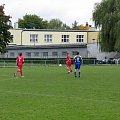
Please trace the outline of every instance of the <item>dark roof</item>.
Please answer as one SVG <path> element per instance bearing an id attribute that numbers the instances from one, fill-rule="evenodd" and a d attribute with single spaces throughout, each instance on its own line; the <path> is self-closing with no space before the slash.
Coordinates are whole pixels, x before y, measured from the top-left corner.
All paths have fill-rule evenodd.
<path id="1" fill-rule="evenodd" d="M 41 32 L 39 31 L 50 32 L 100 32 L 97 30 L 67 30 L 53 29 L 24 29 L 18 28 L 20 29 L 15 29 L 15 30 L 29 31 L 36 31 Z M 11 28 L 11 30 L 12 30 L 12 29 Z M 13 30 L 14 30 L 14 29 L 13 29 Z"/>
<path id="2" fill-rule="evenodd" d="M 8 50 L 12 50 L 25 49 L 55 49 L 68 48 L 86 48 L 87 46 L 87 44 L 55 44 L 51 45 L 34 45 L 36 46 L 32 45 L 14 45 L 10 46 L 12 45 L 7 46 L 6 50 L 7 49 Z"/>

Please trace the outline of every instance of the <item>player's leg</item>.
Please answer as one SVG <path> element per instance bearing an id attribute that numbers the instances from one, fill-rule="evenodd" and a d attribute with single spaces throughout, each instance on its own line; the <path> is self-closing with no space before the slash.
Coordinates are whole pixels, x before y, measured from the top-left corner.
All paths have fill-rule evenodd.
<path id="1" fill-rule="evenodd" d="M 72 70 L 70 66 L 70 73 L 72 73 Z"/>
<path id="2" fill-rule="evenodd" d="M 22 68 L 20 68 L 20 76 L 22 76 Z"/>
<path id="3" fill-rule="evenodd" d="M 72 73 L 70 72 L 72 71 L 69 64 L 68 69 L 68 73 Z"/>
<path id="4" fill-rule="evenodd" d="M 74 75 L 76 77 L 77 77 L 76 74 L 76 70 L 75 68 Z"/>
<path id="5" fill-rule="evenodd" d="M 21 77 L 25 77 L 23 75 L 22 68 L 22 64 L 18 64 L 18 69 L 17 69 L 15 74 L 14 72 L 14 76 L 16 76 L 18 73 L 19 72 Z"/>
<path id="6" fill-rule="evenodd" d="M 69 72 L 72 73 L 71 65 L 72 65 L 70 61 L 69 66 Z"/>
<path id="7" fill-rule="evenodd" d="M 80 68 L 78 71 L 78 75 L 80 78 Z"/>
<path id="8" fill-rule="evenodd" d="M 77 77 L 76 75 L 77 65 L 75 64 L 74 76 Z"/>
<path id="9" fill-rule="evenodd" d="M 18 73 L 19 71 L 20 73 L 20 69 L 18 68 L 14 74 L 14 78 Z"/>
<path id="10" fill-rule="evenodd" d="M 71 62 L 69 60 L 66 64 L 68 72 L 69 73 L 73 72 L 72 71 L 71 66 Z"/>
<path id="11" fill-rule="evenodd" d="M 80 67 L 81 65 L 79 63 L 78 68 L 78 77 L 80 77 Z"/>
<path id="12" fill-rule="evenodd" d="M 21 64 L 17 63 L 18 68 L 14 74 L 14 78 L 18 73 L 19 71 L 20 73 L 20 70 Z"/>
<path id="13" fill-rule="evenodd" d="M 22 64 L 20 67 L 20 76 L 23 77 L 25 77 L 23 75 Z"/>
<path id="14" fill-rule="evenodd" d="M 70 67 L 68 65 L 68 73 L 70 73 Z"/>
<path id="15" fill-rule="evenodd" d="M 67 65 L 66 66 L 67 71 L 69 74 L 69 69 Z"/>

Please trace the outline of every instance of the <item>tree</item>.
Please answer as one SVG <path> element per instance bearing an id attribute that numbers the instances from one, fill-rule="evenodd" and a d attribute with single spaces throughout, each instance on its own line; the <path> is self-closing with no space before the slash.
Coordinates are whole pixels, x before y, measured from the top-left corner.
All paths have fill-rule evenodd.
<path id="1" fill-rule="evenodd" d="M 79 28 L 79 30 L 89 30 L 89 26 L 85 25 L 84 27 L 84 25 L 80 25 Z"/>
<path id="2" fill-rule="evenodd" d="M 70 26 L 69 26 L 65 24 L 63 24 L 63 28 L 62 29 L 66 30 L 70 30 L 71 29 Z"/>
<path id="3" fill-rule="evenodd" d="M 89 30 L 89 26 L 87 21 L 85 26 L 81 24 L 82 25 L 78 25 L 78 21 L 77 23 L 76 19 L 72 25 L 72 29 L 75 30 Z"/>
<path id="4" fill-rule="evenodd" d="M 12 40 L 12 36 L 10 32 L 7 30 L 9 30 L 11 26 L 8 25 L 8 22 L 10 22 L 10 16 L 6 16 L 3 9 L 4 9 L 4 5 L 1 5 L 0 8 L 0 53 L 5 53 L 6 51 L 6 47 L 10 42 Z"/>
<path id="5" fill-rule="evenodd" d="M 107 52 L 116 51 L 120 51 L 120 0 L 104 0 L 100 3 L 96 3 L 95 6 L 93 13 L 93 19 L 95 23 L 95 27 L 98 28 L 102 29 L 101 30 L 99 38 L 99 41 L 101 46 L 101 50 L 104 51 L 109 51 Z"/>
<path id="6" fill-rule="evenodd" d="M 76 19 L 72 25 L 72 29 L 74 30 L 78 30 L 79 29 L 78 22 L 77 23 Z"/>
<path id="7" fill-rule="evenodd" d="M 23 16 L 23 19 L 19 19 L 18 22 L 18 27 L 21 28 L 34 29 L 46 29 L 48 26 L 48 22 L 43 20 L 43 18 L 38 17 L 40 16 L 34 15 L 29 15 L 25 14 L 27 15 Z"/>
<path id="8" fill-rule="evenodd" d="M 60 29 L 58 30 L 70 29 L 70 27 L 63 23 L 61 20 L 57 19 L 51 19 L 48 24 L 48 29 Z"/>

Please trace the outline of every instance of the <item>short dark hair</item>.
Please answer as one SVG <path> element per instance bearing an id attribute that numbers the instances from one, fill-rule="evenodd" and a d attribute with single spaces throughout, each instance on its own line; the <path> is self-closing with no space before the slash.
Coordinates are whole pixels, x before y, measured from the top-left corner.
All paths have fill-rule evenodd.
<path id="1" fill-rule="evenodd" d="M 77 55 L 79 55 L 79 52 L 77 52 Z"/>
<path id="2" fill-rule="evenodd" d="M 19 53 L 19 56 L 22 56 L 22 53 Z"/>

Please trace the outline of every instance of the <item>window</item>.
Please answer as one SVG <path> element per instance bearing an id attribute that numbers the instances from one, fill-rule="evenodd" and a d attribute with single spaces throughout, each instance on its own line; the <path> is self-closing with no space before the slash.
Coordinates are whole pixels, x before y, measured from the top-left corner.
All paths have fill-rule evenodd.
<path id="1" fill-rule="evenodd" d="M 34 52 L 34 56 L 37 57 L 39 56 L 39 52 Z"/>
<path id="2" fill-rule="evenodd" d="M 52 56 L 58 56 L 58 52 L 52 52 Z"/>
<path id="3" fill-rule="evenodd" d="M 43 57 L 48 57 L 48 52 L 43 52 Z"/>
<path id="4" fill-rule="evenodd" d="M 62 54 L 62 56 L 66 56 L 67 55 L 67 51 L 63 51 Z"/>
<path id="5" fill-rule="evenodd" d="M 96 41 L 96 39 L 92 39 L 93 43 L 97 42 Z"/>
<path id="6" fill-rule="evenodd" d="M 30 34 L 30 42 L 34 43 L 38 42 L 38 34 Z"/>
<path id="7" fill-rule="evenodd" d="M 14 51 L 13 53 L 12 51 L 10 54 L 10 57 L 14 57 L 15 55 Z"/>
<path id="8" fill-rule="evenodd" d="M 26 56 L 29 57 L 31 57 L 31 52 L 26 52 Z"/>
<path id="9" fill-rule="evenodd" d="M 79 42 L 83 42 L 84 38 L 84 35 L 76 35 L 76 41 Z"/>
<path id="10" fill-rule="evenodd" d="M 52 35 L 50 34 L 45 34 L 44 37 L 44 41 L 47 42 L 52 42 Z"/>
<path id="11" fill-rule="evenodd" d="M 62 42 L 69 42 L 69 35 L 62 35 Z"/>

